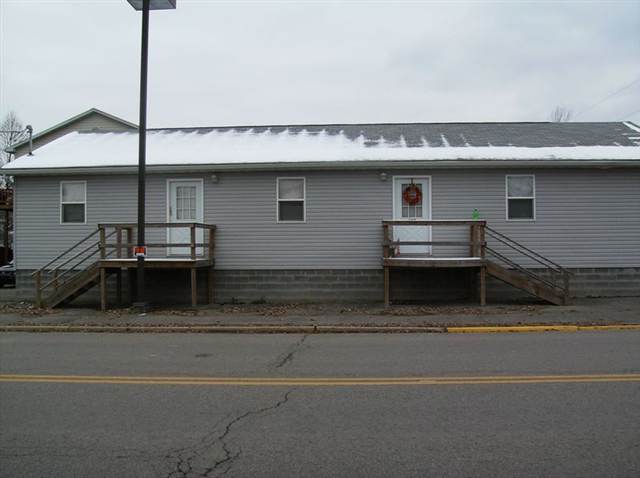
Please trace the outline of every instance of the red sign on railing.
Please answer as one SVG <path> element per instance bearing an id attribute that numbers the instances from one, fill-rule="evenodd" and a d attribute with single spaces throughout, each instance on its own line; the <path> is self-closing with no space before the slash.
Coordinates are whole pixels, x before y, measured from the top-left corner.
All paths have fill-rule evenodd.
<path id="1" fill-rule="evenodd" d="M 147 250 L 146 246 L 138 246 L 134 247 L 134 253 L 136 257 L 146 257 L 147 251 Z"/>

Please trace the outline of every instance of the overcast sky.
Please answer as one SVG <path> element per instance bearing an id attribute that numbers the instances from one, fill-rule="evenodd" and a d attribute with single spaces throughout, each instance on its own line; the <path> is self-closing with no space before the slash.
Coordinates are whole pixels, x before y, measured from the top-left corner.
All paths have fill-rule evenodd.
<path id="1" fill-rule="evenodd" d="M 556 105 L 571 107 L 577 120 L 640 120 L 640 1 L 570 2 L 407 2 L 353 1 L 347 2 L 178 0 L 178 10 L 151 12 L 149 76 L 149 127 L 310 123 L 500 121 L 546 121 Z M 137 123 L 141 16 L 124 0 L 0 0 L 0 115 L 13 109 L 25 123 L 32 123 L 36 132 L 94 106 Z"/>

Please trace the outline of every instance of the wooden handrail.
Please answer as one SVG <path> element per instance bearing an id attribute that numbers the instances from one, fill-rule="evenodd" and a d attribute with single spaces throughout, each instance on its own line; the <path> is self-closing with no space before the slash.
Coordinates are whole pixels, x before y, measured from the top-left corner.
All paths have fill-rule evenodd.
<path id="1" fill-rule="evenodd" d="M 514 244 L 518 247 L 531 254 L 531 255 L 521 251 L 520 252 L 524 255 L 547 267 L 552 268 L 548 266 L 550 264 L 559 270 L 555 272 L 562 273 L 567 273 L 571 274 L 571 272 L 563 268 L 563 267 L 547 258 L 521 244 L 507 236 L 487 226 L 486 227 L 487 231 L 491 237 L 504 244 L 514 249 L 517 248 L 509 244 L 509 242 Z"/>
<path id="2" fill-rule="evenodd" d="M 62 257 L 70 252 L 74 249 L 79 246 L 99 232 L 99 229 L 97 229 L 91 233 L 57 256 L 39 269 L 31 274 L 34 277 L 37 272 L 41 272 L 54 263 Z"/>
<path id="3" fill-rule="evenodd" d="M 387 258 L 395 255 L 394 248 L 402 246 L 469 246 L 469 257 L 484 257 L 484 253 L 486 245 L 484 237 L 484 229 L 486 226 L 486 220 L 461 220 L 455 219 L 451 220 L 444 219 L 440 220 L 382 220 L 383 232 L 383 257 Z M 393 226 L 468 226 L 470 232 L 468 241 L 405 241 L 393 239 Z"/>
<path id="4" fill-rule="evenodd" d="M 477 241 L 407 241 L 392 240 L 388 241 L 383 241 L 383 246 L 390 246 L 413 245 L 429 245 L 452 246 L 463 246 L 467 245 L 482 246 L 486 244 L 485 242 Z"/>
<path id="5" fill-rule="evenodd" d="M 429 226 L 433 225 L 436 226 L 450 226 L 477 225 L 486 226 L 486 220 L 415 220 L 417 221 L 409 220 L 383 220 L 382 223 L 384 225 L 418 225 Z"/>
<path id="6" fill-rule="evenodd" d="M 86 271 L 88 268 L 84 269 L 77 270 L 71 277 L 70 277 L 65 280 L 61 285 L 63 286 L 69 283 L 82 273 Z M 112 251 L 108 253 L 107 252 L 106 257 L 108 257 L 116 251 Z M 76 269 L 68 269 L 63 272 L 67 273 L 67 272 L 75 270 Z"/>
<path id="7" fill-rule="evenodd" d="M 521 266 L 515 262 L 505 256 L 490 248 L 487 248 L 487 251 L 492 255 L 498 258 L 524 274 L 549 286 L 560 290 L 564 290 L 564 288 L 552 282 L 547 280 L 539 275 Z"/>
<path id="8" fill-rule="evenodd" d="M 100 241 L 92 243 L 88 246 L 51 270 L 54 275 L 53 279 L 41 286 L 42 291 L 53 284 L 57 284 L 60 278 L 64 277 L 69 271 L 75 270 L 76 267 L 84 263 L 98 252 L 101 250 L 100 245 Z M 90 254 L 88 254 L 80 261 L 76 263 L 69 269 L 64 270 L 60 273 L 61 268 L 91 250 L 93 248 L 98 248 Z M 115 231 L 104 237 L 107 239 L 115 233 Z"/>
<path id="9" fill-rule="evenodd" d="M 185 247 L 189 248 L 192 244 L 191 242 L 187 243 L 147 243 L 146 246 L 148 248 L 155 248 L 178 247 Z M 137 246 L 137 243 L 121 243 L 120 245 L 111 243 L 104 246 L 109 249 L 118 249 L 118 247 L 125 248 L 132 248 Z M 207 247 L 210 245 L 206 242 L 200 242 L 193 244 L 197 247 Z"/>
<path id="10" fill-rule="evenodd" d="M 95 254 L 100 245 L 100 241 L 97 241 L 90 244 L 87 247 L 57 266 L 50 271 L 52 272 L 56 272 L 60 270 L 63 266 L 67 265 L 67 264 L 93 248 L 97 248 L 90 256 Z"/>
<path id="11" fill-rule="evenodd" d="M 145 223 L 145 228 L 188 228 L 193 227 L 214 230 L 216 229 L 216 225 L 194 222 L 189 222 L 181 223 L 171 222 L 169 223 Z M 100 223 L 97 227 L 110 228 L 114 228 L 119 227 L 123 229 L 132 228 L 136 228 L 138 224 L 132 223 Z"/>
<path id="12" fill-rule="evenodd" d="M 189 243 L 156 242 L 144 244 L 148 248 L 162 248 L 179 247 L 188 248 L 188 254 L 193 260 L 197 257 L 199 248 L 209 248 L 208 254 L 212 259 L 213 255 L 215 225 L 195 222 L 175 223 L 171 223 L 146 223 L 145 226 L 151 228 L 182 228 L 191 230 L 189 231 Z M 115 244 L 104 241 L 103 249 L 115 249 L 119 257 L 123 257 L 122 249 L 125 249 L 127 257 L 131 257 L 131 248 L 137 246 L 137 243 L 133 243 L 133 231 L 138 225 L 131 223 L 99 223 L 99 230 L 105 230 L 112 227 L 117 235 Z M 209 238 L 207 242 L 197 242 L 197 229 L 205 229 L 209 231 Z M 125 243 L 122 239 L 121 232 L 127 230 L 127 238 Z M 111 237 L 112 233 L 106 237 Z"/>

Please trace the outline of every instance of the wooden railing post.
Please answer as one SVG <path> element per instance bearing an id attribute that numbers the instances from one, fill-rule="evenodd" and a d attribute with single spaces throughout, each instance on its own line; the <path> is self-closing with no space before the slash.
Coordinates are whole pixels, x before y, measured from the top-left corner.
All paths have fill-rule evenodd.
<path id="1" fill-rule="evenodd" d="M 470 236 L 469 245 L 469 256 L 474 258 L 475 254 L 476 230 L 476 227 L 473 223 L 469 225 L 470 233 L 469 238 Z"/>
<path id="2" fill-rule="evenodd" d="M 482 222 L 479 226 L 479 243 L 480 257 L 485 260 L 486 252 L 486 245 L 485 238 L 486 240 L 485 231 L 485 227 L 486 223 Z"/>
<path id="3" fill-rule="evenodd" d="M 99 240 L 100 256 L 103 260 L 106 256 L 106 240 L 105 229 L 101 224 L 99 227 Z"/>
<path id="4" fill-rule="evenodd" d="M 391 245 L 390 226 L 387 224 L 383 224 L 383 257 L 386 258 L 391 257 Z"/>
<path id="5" fill-rule="evenodd" d="M 122 256 L 122 228 L 118 226 L 117 228 L 116 226 L 116 245 L 117 249 L 116 250 L 116 254 L 117 258 L 121 258 Z"/>
<path id="6" fill-rule="evenodd" d="M 214 293 L 215 281 L 213 261 L 214 261 L 215 237 L 215 230 L 214 226 L 209 228 L 208 249 L 208 257 L 210 262 L 207 273 L 207 300 L 209 304 L 213 304 L 214 298 Z"/>
<path id="7" fill-rule="evenodd" d="M 196 258 L 196 228 L 195 224 L 191 224 L 190 227 L 190 247 L 191 255 L 190 253 L 191 260 L 195 260 Z"/>
<path id="8" fill-rule="evenodd" d="M 208 251 L 208 256 L 209 260 L 213 260 L 214 259 L 215 237 L 215 229 L 211 228 L 209 228 L 209 232 Z"/>
<path id="9" fill-rule="evenodd" d="M 54 281 L 53 286 L 54 284 L 54 288 L 57 292 L 58 286 L 58 273 L 59 273 L 57 269 L 56 269 L 53 274 L 54 274 Z"/>
<path id="10" fill-rule="evenodd" d="M 41 288 L 42 282 L 42 274 L 41 270 L 38 270 L 35 275 L 35 279 L 36 299 L 36 307 L 41 309 L 42 305 L 42 292 Z"/>
<path id="11" fill-rule="evenodd" d="M 133 228 L 131 227 L 127 227 L 126 238 L 127 243 L 126 252 L 126 257 L 129 258 L 133 257 L 132 249 L 133 237 Z"/>

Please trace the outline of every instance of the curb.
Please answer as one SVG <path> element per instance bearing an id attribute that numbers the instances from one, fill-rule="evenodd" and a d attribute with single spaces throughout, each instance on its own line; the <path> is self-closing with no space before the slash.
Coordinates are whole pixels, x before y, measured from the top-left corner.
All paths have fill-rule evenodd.
<path id="1" fill-rule="evenodd" d="M 277 325 L 190 325 L 175 326 L 153 325 L 126 326 L 94 325 L 6 325 L 0 326 L 0 332 L 51 332 L 68 333 L 81 332 L 104 333 L 248 333 L 258 334 L 289 333 L 295 334 L 334 333 L 455 333 L 459 334 L 482 333 L 520 333 L 543 332 L 615 331 L 626 330 L 640 330 L 640 324 L 584 325 L 552 325 L 510 326 L 382 326 L 306 325 L 299 326 Z"/>

